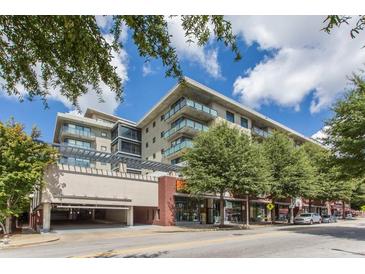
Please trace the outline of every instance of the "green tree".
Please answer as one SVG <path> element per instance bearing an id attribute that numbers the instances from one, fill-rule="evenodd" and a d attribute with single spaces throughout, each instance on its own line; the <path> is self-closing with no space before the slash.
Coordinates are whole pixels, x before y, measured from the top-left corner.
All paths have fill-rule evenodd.
<path id="1" fill-rule="evenodd" d="M 49 165 L 55 162 L 56 158 L 56 151 L 44 143 L 37 141 L 39 130 L 33 129 L 31 136 L 27 135 L 24 131 L 24 126 L 11 120 L 5 124 L 0 121 L 0 224 L 5 234 L 11 233 L 11 221 L 12 217 L 17 216 L 29 207 L 29 195 L 42 187 L 44 170 Z"/>
<path id="2" fill-rule="evenodd" d="M 314 175 L 313 169 L 307 156 L 303 150 L 296 148 L 293 140 L 289 138 L 286 134 L 277 131 L 263 141 L 265 154 L 268 160 L 270 173 L 272 178 L 270 185 L 269 193 L 274 203 L 276 199 L 289 198 L 292 200 L 297 197 L 306 196 L 309 190 L 308 185 L 312 183 Z M 272 210 L 272 220 L 275 221 L 275 210 Z M 289 221 L 293 222 L 293 209 L 291 209 L 291 220 Z"/>
<path id="3" fill-rule="evenodd" d="M 351 20 L 354 17 L 350 16 L 342 15 L 343 16 L 337 15 L 328 15 L 324 21 L 327 25 L 322 29 L 329 34 L 335 27 L 339 27 L 344 24 L 349 25 Z M 365 16 L 363 15 L 359 15 L 356 21 L 352 26 L 350 31 L 350 35 L 353 40 L 364 28 L 365 26 Z"/>
<path id="4" fill-rule="evenodd" d="M 352 178 L 363 178 L 365 175 L 365 120 L 365 83 L 362 77 L 355 75 L 352 78 L 352 87 L 344 97 L 336 102 L 333 108 L 334 116 L 326 122 L 327 126 L 325 132 L 327 136 L 324 141 L 330 148 L 339 167 L 342 167 L 342 172 Z"/>
<path id="5" fill-rule="evenodd" d="M 187 189 L 191 194 L 196 195 L 207 193 L 217 193 L 220 198 L 220 225 L 224 226 L 224 196 L 227 192 L 232 193 L 257 194 L 265 192 L 265 188 L 266 174 L 264 169 L 265 165 L 263 158 L 257 146 L 252 144 L 250 138 L 238 130 L 229 126 L 224 122 L 211 127 L 207 132 L 200 133 L 194 140 L 193 148 L 187 151 L 184 157 L 188 164 L 183 168 L 182 173 L 187 182 Z"/>
<path id="6" fill-rule="evenodd" d="M 365 206 L 365 180 L 363 179 L 358 182 L 354 188 L 351 199 L 351 207 L 354 209 L 361 210 L 361 206 Z"/>
<path id="7" fill-rule="evenodd" d="M 101 82 L 105 83 L 116 95 L 116 99 L 121 100 L 123 93 L 122 81 L 111 62 L 113 49 L 117 52 L 123 47 L 120 37 L 124 23 L 131 32 L 131 36 L 138 49 L 139 55 L 148 59 L 160 59 L 166 68 L 166 76 L 176 77 L 183 81 L 182 74 L 175 48 L 171 45 L 171 41 L 165 16 L 154 16 L 114 16 L 109 31 L 114 37 L 114 43 L 108 43 L 97 23 L 95 16 L 0 16 L 0 79 L 2 79 L 2 88 L 10 95 L 16 95 L 20 100 L 24 100 L 18 89 L 18 84 L 22 84 L 27 92 L 26 98 L 31 99 L 38 96 L 42 99 L 46 106 L 50 88 L 57 88 L 73 105 L 77 107 L 77 99 L 92 87 L 102 100 Z M 241 58 L 237 47 L 236 38 L 232 33 L 231 24 L 221 16 L 181 16 L 181 21 L 187 40 L 191 42 L 197 41 L 200 46 L 204 46 L 212 35 L 233 51 L 237 61 Z"/>

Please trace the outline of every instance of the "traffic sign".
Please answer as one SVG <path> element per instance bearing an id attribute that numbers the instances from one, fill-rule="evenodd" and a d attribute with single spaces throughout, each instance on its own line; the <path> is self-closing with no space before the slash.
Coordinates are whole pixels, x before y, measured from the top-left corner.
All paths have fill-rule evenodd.
<path id="1" fill-rule="evenodd" d="M 270 211 L 274 209 L 275 205 L 274 207 L 274 204 L 270 203 L 268 204 L 266 205 L 268 206 L 266 206 L 269 211 L 270 209 Z"/>

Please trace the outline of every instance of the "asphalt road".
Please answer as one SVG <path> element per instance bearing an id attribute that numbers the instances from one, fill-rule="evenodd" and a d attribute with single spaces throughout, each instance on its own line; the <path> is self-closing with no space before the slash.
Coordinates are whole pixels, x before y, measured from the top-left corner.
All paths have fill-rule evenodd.
<path id="1" fill-rule="evenodd" d="M 94 237 L 90 237 L 90 232 L 86 231 L 74 233 L 70 231 L 62 235 L 60 242 L 41 245 L 0 250 L 0 257 L 118 257 L 161 258 L 167 257 L 190 258 L 222 258 L 267 257 L 337 257 L 341 258 L 350 257 L 356 257 L 365 258 L 365 219 L 359 219 L 332 224 L 289 226 L 262 227 L 249 230 L 201 231 L 188 232 L 176 230 L 146 231 L 137 228 L 127 230 L 119 234 L 112 230 L 106 230 Z"/>

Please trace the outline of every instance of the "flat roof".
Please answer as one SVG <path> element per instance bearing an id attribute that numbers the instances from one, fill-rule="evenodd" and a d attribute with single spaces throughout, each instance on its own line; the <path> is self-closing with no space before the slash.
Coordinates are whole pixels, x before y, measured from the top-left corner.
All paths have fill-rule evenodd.
<path id="1" fill-rule="evenodd" d="M 142 127 L 146 125 L 160 113 L 162 107 L 169 105 L 165 102 L 174 97 L 175 93 L 179 93 L 179 88 L 183 87 L 184 84 L 191 87 L 195 88 L 217 99 L 230 107 L 237 108 L 250 116 L 255 119 L 259 120 L 263 120 L 268 123 L 275 128 L 280 129 L 296 136 L 303 140 L 319 144 L 318 142 L 270 118 L 250 108 L 245 106 L 230 98 L 202 84 L 188 77 L 184 77 L 185 82 L 176 84 L 171 90 L 140 119 L 137 123 L 137 127 Z"/>

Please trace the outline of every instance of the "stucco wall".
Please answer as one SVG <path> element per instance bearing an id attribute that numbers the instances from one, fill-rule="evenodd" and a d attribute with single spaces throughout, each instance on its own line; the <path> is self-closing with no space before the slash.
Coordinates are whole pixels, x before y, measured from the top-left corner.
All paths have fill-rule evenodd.
<path id="1" fill-rule="evenodd" d="M 42 198 L 42 202 L 61 203 L 72 203 L 87 204 L 108 205 L 149 206 L 156 207 L 158 203 L 158 185 L 156 181 L 136 180 L 125 178 L 108 176 L 102 175 L 90 174 L 90 169 L 80 169 L 73 171 L 71 167 L 69 170 L 63 170 L 58 166 L 54 166 L 45 174 L 46 187 L 43 192 Z M 84 172 L 79 172 L 81 170 Z"/>

